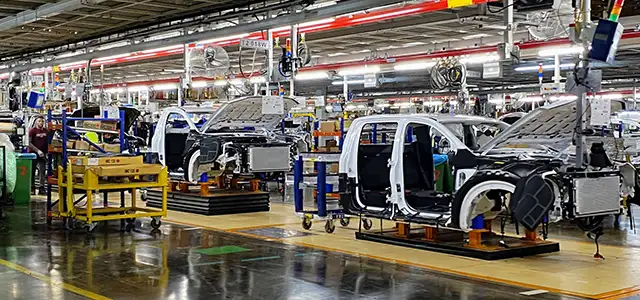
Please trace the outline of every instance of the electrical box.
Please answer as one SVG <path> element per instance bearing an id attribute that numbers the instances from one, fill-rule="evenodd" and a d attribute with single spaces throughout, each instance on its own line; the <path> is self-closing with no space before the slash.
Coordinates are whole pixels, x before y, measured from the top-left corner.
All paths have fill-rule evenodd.
<path id="1" fill-rule="evenodd" d="M 27 106 L 31 108 L 42 108 L 44 104 L 45 100 L 45 96 L 44 93 L 34 92 L 36 91 L 31 91 L 28 93 L 27 100 Z"/>
<path id="2" fill-rule="evenodd" d="M 601 19 L 598 23 L 593 36 L 591 48 L 589 55 L 589 59 L 597 60 L 609 63 L 613 63 L 615 61 L 615 57 L 617 50 L 619 41 L 620 41 L 623 31 L 623 26 L 617 22 Z"/>

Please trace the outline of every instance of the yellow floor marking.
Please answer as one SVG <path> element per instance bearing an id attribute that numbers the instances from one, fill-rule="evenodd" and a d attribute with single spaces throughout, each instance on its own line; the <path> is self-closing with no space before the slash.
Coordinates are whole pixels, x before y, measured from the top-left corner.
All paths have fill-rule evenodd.
<path id="1" fill-rule="evenodd" d="M 112 299 L 89 291 L 61 281 L 55 280 L 50 277 L 35 271 L 31 270 L 19 265 L 12 262 L 0 259 L 0 265 L 7 267 L 25 274 L 56 287 L 59 287 L 70 292 L 83 296 L 90 299 L 97 300 L 110 300 Z"/>

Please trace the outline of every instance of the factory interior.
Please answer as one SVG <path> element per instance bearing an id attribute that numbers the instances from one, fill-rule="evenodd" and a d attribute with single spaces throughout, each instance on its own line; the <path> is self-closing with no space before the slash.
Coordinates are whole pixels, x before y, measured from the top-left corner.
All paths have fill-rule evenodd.
<path id="1" fill-rule="evenodd" d="M 0 299 L 306 299 L 640 299 L 640 233 L 636 216 L 640 214 L 640 0 L 0 0 L 0 295 Z"/>

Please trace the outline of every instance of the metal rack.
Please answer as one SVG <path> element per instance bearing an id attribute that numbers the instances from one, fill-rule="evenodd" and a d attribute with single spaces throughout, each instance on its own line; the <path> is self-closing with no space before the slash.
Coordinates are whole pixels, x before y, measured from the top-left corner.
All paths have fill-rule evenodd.
<path id="1" fill-rule="evenodd" d="M 320 121 L 316 120 L 314 123 L 314 129 L 312 133 L 313 137 L 314 137 L 313 142 L 313 149 L 316 150 L 319 148 L 319 137 L 339 137 L 339 141 L 338 146 L 341 151 L 343 146 L 344 141 L 345 131 L 345 121 L 344 117 L 339 119 L 340 125 L 339 131 L 329 132 L 323 132 L 319 131 Z"/>
<path id="2" fill-rule="evenodd" d="M 293 182 L 295 214 L 302 218 L 302 225 L 304 229 L 310 229 L 312 225 L 312 219 L 325 220 L 325 232 L 331 233 L 335 231 L 334 219 L 340 219 L 341 226 L 348 226 L 350 218 L 344 214 L 343 210 L 338 205 L 339 194 L 332 191 L 333 187 L 337 187 L 338 183 L 338 174 L 327 174 L 327 164 L 339 163 L 340 153 L 302 153 L 298 157 L 294 164 L 294 178 Z M 316 196 L 316 210 L 305 210 L 304 205 L 304 189 L 314 189 Z M 315 174 L 304 172 L 304 162 L 314 162 Z M 337 208 L 333 209 L 328 209 L 328 197 L 334 199 Z"/>

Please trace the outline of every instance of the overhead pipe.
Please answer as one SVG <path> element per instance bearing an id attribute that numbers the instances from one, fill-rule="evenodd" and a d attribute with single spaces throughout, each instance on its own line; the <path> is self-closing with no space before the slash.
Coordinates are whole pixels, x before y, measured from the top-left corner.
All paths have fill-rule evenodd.
<path id="1" fill-rule="evenodd" d="M 31 23 L 61 14 L 101 3 L 108 0 L 65 0 L 42 5 L 33 10 L 27 10 L 19 13 L 14 16 L 10 16 L 0 19 L 0 31 L 4 31 Z"/>

